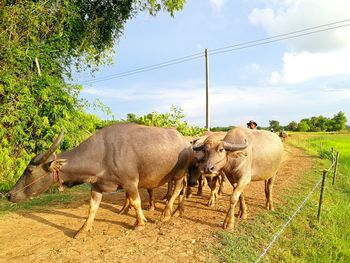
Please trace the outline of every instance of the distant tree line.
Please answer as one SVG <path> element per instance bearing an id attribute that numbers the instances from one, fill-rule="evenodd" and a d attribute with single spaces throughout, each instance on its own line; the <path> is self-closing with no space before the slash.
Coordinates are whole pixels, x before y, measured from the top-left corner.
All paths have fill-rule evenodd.
<path id="1" fill-rule="evenodd" d="M 345 130 L 349 128 L 346 124 L 347 123 L 347 119 L 344 112 L 340 111 L 340 112 L 336 114 L 331 118 L 329 118 L 322 116 L 301 119 L 299 123 L 294 121 L 290 122 L 288 125 L 284 126 L 280 125 L 280 122 L 276 120 L 270 120 L 268 129 L 272 129 L 275 131 L 285 130 L 289 131 L 312 132 L 329 131 L 327 132 Z"/>

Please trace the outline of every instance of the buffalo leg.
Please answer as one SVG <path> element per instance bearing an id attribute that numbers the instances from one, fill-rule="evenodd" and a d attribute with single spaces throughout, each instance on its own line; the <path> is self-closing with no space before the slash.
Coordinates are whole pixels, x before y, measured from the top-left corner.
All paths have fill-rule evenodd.
<path id="1" fill-rule="evenodd" d="M 266 202 L 266 209 L 269 210 L 273 210 L 272 193 L 273 185 L 274 181 L 274 177 L 273 177 L 266 180 L 265 181 L 265 186 Z"/>
<path id="2" fill-rule="evenodd" d="M 198 185 L 197 196 L 202 196 L 203 186 L 203 178 L 201 174 L 198 179 Z"/>
<path id="3" fill-rule="evenodd" d="M 154 211 L 155 209 L 155 202 L 154 198 L 153 191 L 152 189 L 147 189 L 149 196 L 149 206 L 150 204 L 149 209 L 149 211 Z"/>
<path id="4" fill-rule="evenodd" d="M 131 206 L 135 209 L 136 213 L 136 218 L 135 229 L 142 228 L 145 224 L 147 221 L 147 220 L 144 215 L 141 206 L 141 201 L 137 186 L 133 187 L 131 187 L 127 189 L 125 188 L 129 195 L 129 198 Z"/>
<path id="5" fill-rule="evenodd" d="M 126 193 L 126 198 L 124 204 L 122 208 L 119 212 L 119 214 L 128 214 L 130 207 L 130 202 L 128 193 Z M 154 211 L 155 207 L 155 202 L 154 198 L 153 191 L 152 189 L 147 189 L 149 196 L 149 211 Z"/>
<path id="6" fill-rule="evenodd" d="M 192 196 L 192 187 L 191 187 L 187 185 L 186 190 L 186 196 L 187 198 L 191 198 Z"/>
<path id="7" fill-rule="evenodd" d="M 75 236 L 75 238 L 76 238 L 85 233 L 91 231 L 93 223 L 95 216 L 100 204 L 102 197 L 102 192 L 98 191 L 92 187 L 91 192 L 90 205 L 89 210 L 89 214 L 87 219 L 84 224 L 80 229 Z"/>
<path id="8" fill-rule="evenodd" d="M 170 180 L 168 183 L 167 191 L 166 195 L 161 199 L 164 201 L 169 201 L 172 195 L 173 185 L 173 180 Z"/>
<path id="9" fill-rule="evenodd" d="M 208 183 L 209 186 L 211 190 L 210 197 L 208 204 L 209 207 L 213 207 L 215 204 L 218 197 L 218 189 L 216 187 L 216 183 L 218 179 L 218 176 L 213 177 Z"/>
<path id="10" fill-rule="evenodd" d="M 226 178 L 225 174 L 222 173 L 220 177 L 221 177 L 221 180 L 218 182 L 220 182 L 220 186 L 219 189 L 218 194 L 221 195 L 223 194 L 224 184 L 227 179 Z"/>
<path id="11" fill-rule="evenodd" d="M 168 221 L 171 217 L 172 212 L 173 208 L 173 204 L 175 200 L 179 195 L 183 187 L 183 178 L 182 178 L 175 181 L 175 187 L 172 195 L 168 203 L 167 203 L 162 215 L 161 221 Z"/>
<path id="12" fill-rule="evenodd" d="M 186 178 L 184 178 L 182 183 L 183 183 L 182 189 L 184 189 L 180 192 L 179 197 L 178 206 L 173 215 L 176 216 L 182 216 L 184 212 L 184 208 L 185 198 L 186 192 L 188 188 L 187 187 L 187 182 Z"/>
<path id="13" fill-rule="evenodd" d="M 230 206 L 223 224 L 223 228 L 226 229 L 232 229 L 234 226 L 234 213 L 235 207 L 238 201 L 241 194 L 248 183 L 246 182 L 240 181 L 242 182 L 238 182 L 237 186 L 234 189 L 232 194 L 230 198 Z"/>
<path id="14" fill-rule="evenodd" d="M 119 214 L 128 214 L 130 207 L 130 202 L 128 193 L 126 193 L 126 196 L 124 204 L 122 208 L 119 212 Z"/>
<path id="15" fill-rule="evenodd" d="M 240 205 L 240 209 L 238 213 L 238 217 L 244 219 L 248 218 L 247 217 L 247 207 L 245 203 L 244 194 L 243 192 L 242 192 L 239 198 Z"/>

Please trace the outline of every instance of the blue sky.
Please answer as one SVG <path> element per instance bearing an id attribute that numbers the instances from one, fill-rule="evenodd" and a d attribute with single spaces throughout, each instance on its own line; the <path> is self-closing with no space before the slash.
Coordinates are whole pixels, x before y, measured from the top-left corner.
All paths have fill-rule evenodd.
<path id="1" fill-rule="evenodd" d="M 195 60 L 120 78 L 115 78 L 105 81 L 86 83 L 86 80 L 96 79 L 185 56 L 204 52 L 205 47 L 211 50 L 244 42 L 273 36 L 323 24 L 349 19 L 350 1 L 344 0 L 188 0 L 183 10 L 175 14 L 174 19 L 167 13 L 159 13 L 155 18 L 143 12 L 128 22 L 125 27 L 124 34 L 115 46 L 116 53 L 113 65 L 103 67 L 93 77 L 86 74 L 76 74 L 75 82 L 85 85 L 81 96 L 91 101 L 98 98 L 111 109 L 117 119 L 125 119 L 128 112 L 143 115 L 154 111 L 167 112 L 173 104 L 182 108 L 190 125 L 205 126 L 205 71 L 204 56 Z M 240 50 L 209 56 L 210 76 L 210 90 L 211 126 L 244 126 L 247 121 L 252 119 L 262 126 L 268 126 L 270 120 L 278 120 L 283 125 L 308 117 L 321 115 L 331 117 L 340 111 L 345 112 L 349 123 L 350 117 L 350 26 L 338 29 Z"/>

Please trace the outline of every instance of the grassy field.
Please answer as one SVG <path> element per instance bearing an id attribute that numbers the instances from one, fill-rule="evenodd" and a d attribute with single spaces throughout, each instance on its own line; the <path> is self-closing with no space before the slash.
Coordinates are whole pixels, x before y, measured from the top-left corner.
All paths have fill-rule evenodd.
<path id="1" fill-rule="evenodd" d="M 293 189 L 286 189 L 284 195 L 284 204 L 277 207 L 274 212 L 266 212 L 251 221 L 242 222 L 235 233 L 220 232 L 222 243 L 213 252 L 219 254 L 223 262 L 255 262 L 274 236 L 290 217 L 320 179 L 322 170 L 329 167 L 331 163 L 331 147 L 340 152 L 340 170 L 335 184 L 333 187 L 331 175 L 326 179 L 326 185 L 320 223 L 317 219 L 317 211 L 320 188 L 318 187 L 313 195 L 309 198 L 304 207 L 273 245 L 261 262 L 350 262 L 350 229 L 349 225 L 350 217 L 350 134 L 294 134 L 289 138 L 287 143 L 303 148 L 308 154 L 323 157 L 317 159 L 311 171 L 305 171 L 298 185 Z"/>

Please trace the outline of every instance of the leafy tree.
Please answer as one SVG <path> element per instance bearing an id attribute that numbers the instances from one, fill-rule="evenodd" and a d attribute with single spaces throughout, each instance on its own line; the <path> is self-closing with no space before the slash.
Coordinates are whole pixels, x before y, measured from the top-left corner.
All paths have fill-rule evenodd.
<path id="1" fill-rule="evenodd" d="M 294 121 L 291 122 L 287 125 L 285 129 L 289 131 L 296 131 L 298 127 L 298 123 Z"/>
<path id="2" fill-rule="evenodd" d="M 279 121 L 275 120 L 269 120 L 269 129 L 273 129 L 275 131 L 280 131 L 281 127 Z"/>
<path id="3" fill-rule="evenodd" d="M 339 113 L 335 114 L 331 120 L 330 119 L 330 124 L 328 128 L 329 131 L 337 131 L 344 130 L 346 129 L 346 125 L 347 119 L 344 112 L 340 111 Z"/>
<path id="4" fill-rule="evenodd" d="M 310 127 L 307 120 L 305 119 L 301 121 L 300 122 L 297 127 L 297 130 L 303 132 L 309 131 Z"/>
<path id="5" fill-rule="evenodd" d="M 51 143 L 54 136 L 64 127 L 68 130 L 60 149 L 67 149 L 73 147 L 96 129 L 106 124 L 97 117 L 86 113 L 87 105 L 86 101 L 79 100 L 79 94 L 82 89 L 80 85 L 73 85 L 69 83 L 73 69 L 95 71 L 103 64 L 110 63 L 113 53 L 113 47 L 123 33 L 125 23 L 140 12 L 147 11 L 152 15 L 163 9 L 172 15 L 183 7 L 185 0 L 114 0 L 106 1 L 84 0 L 67 1 L 4 0 L 0 2 L 0 190 L 6 190 L 17 178 L 22 172 L 27 162 L 33 155 L 46 149 Z M 98 102 L 94 105 L 101 106 Z"/>

